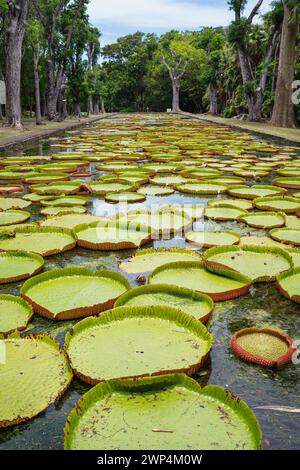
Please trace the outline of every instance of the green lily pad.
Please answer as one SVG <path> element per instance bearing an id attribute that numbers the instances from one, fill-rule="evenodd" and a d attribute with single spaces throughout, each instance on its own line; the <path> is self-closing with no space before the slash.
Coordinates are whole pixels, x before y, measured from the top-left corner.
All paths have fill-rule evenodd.
<path id="1" fill-rule="evenodd" d="M 87 214 L 79 214 L 71 213 L 69 214 L 59 215 L 51 217 L 42 222 L 41 225 L 43 227 L 53 227 L 66 228 L 72 230 L 76 227 L 83 224 L 90 224 L 96 222 L 101 222 L 101 218 Z M 70 207 L 69 209 L 74 209 Z"/>
<path id="2" fill-rule="evenodd" d="M 182 249 L 169 249 L 161 248 L 156 250 L 152 249 L 138 251 L 135 255 L 126 262 L 120 262 L 119 268 L 123 271 L 129 274 L 134 274 L 150 272 L 159 267 L 167 263 L 175 262 L 180 261 L 199 261 L 202 259 L 200 255 L 194 251 Z"/>
<path id="3" fill-rule="evenodd" d="M 300 177 L 294 177 L 288 177 L 276 178 L 273 180 L 273 184 L 280 187 L 290 189 L 300 189 Z"/>
<path id="4" fill-rule="evenodd" d="M 163 208 L 156 212 L 151 212 L 147 210 L 139 210 L 127 212 L 126 214 L 119 214 L 119 220 L 128 222 L 133 227 L 140 225 L 147 227 L 154 233 L 163 234 L 169 234 L 178 232 L 190 227 L 193 223 L 193 219 L 189 215 L 184 212 L 175 210 L 171 210 L 168 208 Z"/>
<path id="5" fill-rule="evenodd" d="M 40 213 L 43 215 L 54 217 L 55 216 L 73 214 L 83 214 L 87 211 L 86 207 L 79 206 L 75 206 L 73 207 L 69 206 L 63 207 L 48 207 L 41 209 Z"/>
<path id="6" fill-rule="evenodd" d="M 0 253 L 0 284 L 3 284 L 20 281 L 21 280 L 26 279 L 42 270 L 44 265 L 44 261 L 42 257 L 36 254 L 22 251 L 15 252 L 13 251 L 11 252 Z"/>
<path id="7" fill-rule="evenodd" d="M 4 195 L 12 193 L 18 193 L 24 191 L 24 187 L 21 185 L 1 185 L 0 183 L 0 192 L 1 196 L 3 193 Z"/>
<path id="8" fill-rule="evenodd" d="M 47 184 L 36 184 L 31 186 L 30 189 L 32 192 L 42 195 L 60 195 L 73 194 L 77 194 L 84 191 L 83 184 L 81 181 L 66 181 L 62 182 L 59 182 Z"/>
<path id="9" fill-rule="evenodd" d="M 105 195 L 106 193 L 119 192 L 132 192 L 136 190 L 137 190 L 137 186 L 132 184 L 124 183 L 111 183 L 93 182 L 89 182 L 86 186 L 90 191 L 92 195 Z"/>
<path id="10" fill-rule="evenodd" d="M 208 386 L 202 389 L 197 382 L 183 374 L 147 378 L 137 381 L 111 381 L 99 384 L 82 397 L 68 418 L 64 433 L 64 446 L 66 450 L 146 450 L 196 450 L 200 448 L 204 450 L 255 450 L 261 447 L 262 434 L 254 413 L 244 402 L 223 388 L 216 386 Z M 125 415 L 127 422 L 135 424 L 128 433 L 125 426 L 120 431 L 120 425 Z M 91 428 L 95 432 L 88 432 Z"/>
<path id="11" fill-rule="evenodd" d="M 0 428 L 15 425 L 31 419 L 46 410 L 50 404 L 54 404 L 64 393 L 69 386 L 72 379 L 72 374 L 65 354 L 60 348 L 59 344 L 47 335 L 33 337 L 29 336 L 24 338 L 9 338 L 4 340 L 7 361 L 1 365 L 0 422 Z"/>
<path id="12" fill-rule="evenodd" d="M 214 183 L 204 183 L 198 182 L 200 183 L 189 183 L 178 185 L 177 184 L 176 189 L 180 192 L 184 193 L 200 195 L 203 194 L 219 194 L 226 193 L 228 187 L 225 185 Z"/>
<path id="13" fill-rule="evenodd" d="M 60 181 L 67 181 L 70 177 L 70 175 L 66 173 L 58 173 L 58 172 L 53 174 L 49 173 L 45 174 L 37 173 L 26 176 L 25 175 L 23 179 L 25 183 L 29 184 L 48 183 Z"/>
<path id="14" fill-rule="evenodd" d="M 52 207 L 65 206 L 63 207 L 70 206 L 74 206 L 78 205 L 79 206 L 83 206 L 87 204 L 88 202 L 88 198 L 80 196 L 64 196 L 53 199 L 47 200 L 43 200 L 41 201 L 41 205 L 48 207 Z"/>
<path id="15" fill-rule="evenodd" d="M 224 205 L 214 206 L 210 206 L 205 209 L 205 217 L 209 219 L 220 221 L 225 221 L 236 220 L 240 217 L 248 214 L 247 211 L 231 206 L 232 205 L 222 204 Z"/>
<path id="16" fill-rule="evenodd" d="M 0 226 L 4 226 L 16 224 L 24 222 L 30 218 L 30 213 L 26 211 L 14 210 L 6 210 L 8 211 L 0 212 Z"/>
<path id="17" fill-rule="evenodd" d="M 300 267 L 284 272 L 277 276 L 277 285 L 280 291 L 284 296 L 297 303 L 300 303 Z"/>
<path id="18" fill-rule="evenodd" d="M 191 231 L 186 233 L 185 237 L 188 242 L 198 245 L 205 248 L 217 246 L 228 245 L 234 245 L 239 243 L 240 239 L 240 235 L 234 232 L 230 231 L 212 231 L 207 230 L 203 231 Z"/>
<path id="19" fill-rule="evenodd" d="M 174 186 L 182 184 L 188 182 L 188 179 L 182 176 L 178 175 L 171 175 L 169 176 L 156 176 L 151 179 L 150 178 L 150 183 L 155 185 L 164 186 Z"/>
<path id="20" fill-rule="evenodd" d="M 117 273 L 108 271 L 99 271 L 95 273 L 85 268 L 65 268 L 44 273 L 33 278 L 25 282 L 21 290 L 21 295 L 29 304 L 33 306 L 35 312 L 50 319 L 59 320 L 67 320 L 85 317 L 98 314 L 112 307 L 119 296 L 131 287 L 128 281 L 124 277 Z"/>
<path id="21" fill-rule="evenodd" d="M 252 186 L 236 186 L 228 188 L 228 192 L 231 196 L 238 197 L 248 199 L 252 199 L 270 197 L 283 194 L 287 191 L 286 190 L 272 186 L 262 185 L 256 185 Z"/>
<path id="22" fill-rule="evenodd" d="M 170 195 L 174 193 L 174 189 L 173 188 L 165 187 L 161 187 L 157 185 L 149 185 L 139 188 L 138 192 L 141 194 L 143 194 L 146 196 L 165 196 Z"/>
<path id="23" fill-rule="evenodd" d="M 269 237 L 259 236 L 242 236 L 239 245 L 242 246 L 255 246 L 272 247 L 276 247 L 284 249 L 286 249 L 286 245 L 282 243 L 277 242 Z"/>
<path id="24" fill-rule="evenodd" d="M 259 228 L 263 228 L 267 229 L 268 228 L 282 227 L 286 224 L 285 214 L 278 212 L 255 212 L 239 217 L 238 220 L 243 222 L 252 227 Z"/>
<path id="25" fill-rule="evenodd" d="M 75 325 L 70 333 L 66 334 L 65 347 L 74 373 L 83 380 L 92 385 L 115 378 L 134 378 L 165 373 L 184 372 L 190 375 L 198 371 L 207 357 L 212 345 L 213 338 L 202 323 L 177 309 L 164 306 L 120 307 L 105 313 L 99 317 L 86 319 Z"/>
<path id="26" fill-rule="evenodd" d="M 120 192 L 116 193 L 107 193 L 105 196 L 105 200 L 109 202 L 118 203 L 134 203 L 141 202 L 145 201 L 146 197 L 146 196 L 137 192 Z"/>
<path id="27" fill-rule="evenodd" d="M 6 237 L 2 235 L 0 239 L 0 251 L 23 250 L 36 253 L 46 257 L 73 249 L 76 245 L 76 240 L 71 230 L 55 227 L 36 227 L 27 226 L 23 227 L 15 228 L 13 237 L 10 234 Z"/>
<path id="28" fill-rule="evenodd" d="M 138 248 L 151 240 L 151 233 L 148 227 L 140 226 L 131 227 L 130 223 L 114 221 L 108 221 L 104 220 L 89 224 L 84 224 L 77 226 L 74 230 L 77 237 L 77 244 L 81 247 L 94 250 L 100 250 L 104 251 L 133 249 Z"/>
<path id="29" fill-rule="evenodd" d="M 24 200 L 29 201 L 33 203 L 39 203 L 43 200 L 48 200 L 56 198 L 53 196 L 48 196 L 40 195 L 36 193 L 29 193 L 31 194 L 27 194 L 22 197 Z"/>
<path id="30" fill-rule="evenodd" d="M 281 229 L 276 229 L 269 231 L 270 235 L 274 240 L 285 243 L 297 245 L 300 245 L 300 229 L 292 228 L 279 228 Z"/>
<path id="31" fill-rule="evenodd" d="M 27 208 L 31 205 L 31 201 L 26 201 L 20 198 L 6 198 L 0 197 L 0 211 L 14 210 Z"/>
<path id="32" fill-rule="evenodd" d="M 266 210 L 283 212 L 288 213 L 294 213 L 300 210 L 300 199 L 295 198 L 291 197 L 269 197 L 267 198 L 258 198 L 254 200 L 255 207 L 262 210 Z"/>
<path id="33" fill-rule="evenodd" d="M 27 326 L 33 315 L 32 307 L 19 297 L 11 295 L 0 295 L 0 334 L 6 335 L 15 331 L 16 330 L 24 330 Z"/>
<path id="34" fill-rule="evenodd" d="M 251 210 L 253 207 L 253 203 L 245 199 L 231 199 L 225 198 L 227 199 L 220 199 L 212 200 L 208 201 L 208 205 L 216 207 L 225 205 L 227 206 L 231 205 L 230 206 L 247 211 Z"/>
<path id="35" fill-rule="evenodd" d="M 300 218 L 292 215 L 286 215 L 285 217 L 286 223 L 286 227 L 289 228 L 295 228 L 300 229 Z"/>
<path id="36" fill-rule="evenodd" d="M 221 272 L 225 269 L 231 269 L 244 275 L 250 278 L 255 282 L 272 282 L 278 274 L 293 267 L 293 262 L 291 257 L 287 252 L 276 247 L 247 246 L 239 247 L 224 247 L 212 248 L 205 253 L 204 260 L 206 267 L 213 272 Z"/>
<path id="37" fill-rule="evenodd" d="M 210 296 L 214 301 L 220 301 L 232 299 L 248 293 L 252 282 L 250 278 L 227 269 L 217 274 L 207 270 L 203 262 L 184 262 L 169 263 L 161 266 L 154 270 L 152 274 L 149 278 L 149 284 L 169 284 L 191 289 Z"/>
<path id="38" fill-rule="evenodd" d="M 209 319 L 212 313 L 214 306 L 213 300 L 209 297 L 192 290 L 169 285 L 148 285 L 146 286 L 138 287 L 127 292 L 118 299 L 114 307 L 128 306 L 131 307 L 164 306 L 176 308 L 193 317 L 200 321 L 205 322 Z"/>
<path id="39" fill-rule="evenodd" d="M 293 264 L 294 268 L 300 267 L 300 250 L 296 248 L 287 248 L 287 251 L 291 257 L 293 261 Z"/>
<path id="40" fill-rule="evenodd" d="M 204 215 L 204 206 L 200 204 L 195 205 L 189 204 L 182 204 L 184 205 L 176 204 L 171 204 L 166 206 L 166 210 L 172 210 L 180 213 L 184 213 L 191 217 L 194 220 L 201 219 Z"/>

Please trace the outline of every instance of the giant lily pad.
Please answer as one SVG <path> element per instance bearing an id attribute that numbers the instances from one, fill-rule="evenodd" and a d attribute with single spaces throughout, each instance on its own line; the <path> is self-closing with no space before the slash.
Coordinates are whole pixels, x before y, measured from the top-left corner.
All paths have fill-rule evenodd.
<path id="1" fill-rule="evenodd" d="M 94 384 L 114 378 L 134 378 L 165 373 L 182 372 L 192 375 L 199 369 L 206 359 L 211 348 L 213 339 L 202 323 L 179 310 L 164 306 L 141 307 L 121 307 L 103 314 L 99 317 L 86 319 L 75 325 L 70 333 L 66 335 L 65 347 L 75 374 L 90 384 Z"/>
<path id="2" fill-rule="evenodd" d="M 20 198 L 6 198 L 0 197 L 0 211 L 14 210 L 27 208 L 27 207 L 31 205 L 31 201 L 26 201 Z"/>
<path id="3" fill-rule="evenodd" d="M 169 234 L 178 232 L 188 228 L 192 225 L 193 219 L 186 212 L 170 209 L 167 207 L 155 212 L 151 212 L 147 210 L 138 210 L 129 212 L 125 214 L 122 214 L 118 217 L 123 221 L 127 221 L 132 227 L 140 225 L 151 228 L 151 232 Z"/>
<path id="4" fill-rule="evenodd" d="M 79 246 L 89 249 L 106 251 L 132 249 L 137 248 L 147 243 L 151 240 L 151 232 L 149 228 L 144 226 L 138 226 L 132 227 L 130 223 L 104 220 L 93 223 L 80 225 L 74 229 L 77 237 L 77 242 Z"/>
<path id="5" fill-rule="evenodd" d="M 234 232 L 228 231 L 214 231 L 205 230 L 201 231 L 193 231 L 187 232 L 185 236 L 187 241 L 200 246 L 206 248 L 217 246 L 228 245 L 234 245 L 239 243 L 240 239 L 240 235 Z"/>
<path id="6" fill-rule="evenodd" d="M 31 306 L 22 299 L 18 297 L 11 295 L 0 295 L 0 334 L 6 335 L 16 330 L 24 330 L 32 317 L 33 313 Z"/>
<path id="7" fill-rule="evenodd" d="M 254 212 L 242 216 L 237 220 L 244 222 L 248 225 L 252 227 L 259 228 L 271 228 L 282 227 L 286 224 L 285 214 L 278 212 Z"/>
<path id="8" fill-rule="evenodd" d="M 291 197 L 270 197 L 266 198 L 258 198 L 254 200 L 255 207 L 262 210 L 266 210 L 283 212 L 288 213 L 294 213 L 300 210 L 300 199 Z"/>
<path id="9" fill-rule="evenodd" d="M 78 206 L 83 206 L 87 204 L 88 203 L 88 199 L 87 197 L 77 196 L 64 196 L 53 199 L 47 200 L 43 200 L 41 201 L 41 205 L 48 207 L 55 207 L 64 206 L 62 207 L 71 206 L 69 207 Z"/>
<path id="10" fill-rule="evenodd" d="M 20 185 L 1 185 L 0 183 L 0 195 L 5 194 L 3 195 L 14 193 L 23 192 L 24 190 L 24 186 Z"/>
<path id="11" fill-rule="evenodd" d="M 169 187 L 161 187 L 157 185 L 148 185 L 141 188 L 139 188 L 138 192 L 146 196 L 165 196 L 170 195 L 174 193 L 174 189 Z"/>
<path id="12" fill-rule="evenodd" d="M 225 204 L 227 206 L 229 205 L 242 210 L 247 211 L 252 210 L 253 206 L 252 202 L 245 199 L 231 199 L 228 198 L 224 199 L 220 199 L 210 200 L 208 203 L 209 206 L 213 206 L 216 207 L 221 206 Z"/>
<path id="13" fill-rule="evenodd" d="M 107 193 L 105 196 L 105 200 L 109 202 L 118 203 L 128 203 L 128 204 L 132 203 L 136 203 L 145 201 L 146 197 L 146 196 L 137 192 L 120 192 L 116 193 Z"/>
<path id="14" fill-rule="evenodd" d="M 249 199 L 263 198 L 268 197 L 284 194 L 286 190 L 274 187 L 275 186 L 257 185 L 252 186 L 236 186 L 229 188 L 228 193 L 232 196 Z"/>
<path id="15" fill-rule="evenodd" d="M 32 185 L 30 189 L 34 192 L 41 195 L 57 195 L 76 194 L 80 193 L 85 190 L 81 181 L 66 181 L 64 182 L 59 182 L 47 184 L 38 184 Z"/>
<path id="16" fill-rule="evenodd" d="M 226 390 L 217 386 L 208 386 L 202 389 L 198 383 L 184 374 L 147 378 L 137 381 L 111 381 L 99 384 L 82 397 L 71 413 L 66 424 L 64 445 L 66 450 L 146 450 L 196 450 L 200 448 L 204 450 L 260 450 L 262 434 L 255 415 L 242 400 L 232 395 Z M 127 425 L 120 430 L 120 425 L 125 415 L 127 423 L 135 423 L 128 433 Z"/>
<path id="17" fill-rule="evenodd" d="M 35 337 L 31 336 L 23 338 L 9 338 L 4 340 L 7 361 L 1 365 L 0 422 L 0 428 L 14 425 L 31 419 L 46 410 L 50 404 L 55 403 L 64 393 L 70 384 L 72 377 L 72 373 L 68 364 L 65 354 L 60 348 L 59 344 L 48 336 L 44 335 Z"/>
<path id="18" fill-rule="evenodd" d="M 43 258 L 36 254 L 27 252 L 17 251 L 19 252 L 13 251 L 11 252 L 0 253 L 0 284 L 4 284 L 8 283 L 15 282 L 28 278 L 39 272 L 43 268 L 44 262 Z"/>
<path id="19" fill-rule="evenodd" d="M 214 272 L 222 272 L 223 269 L 231 269 L 244 275 L 250 278 L 255 282 L 270 282 L 275 280 L 276 275 L 293 267 L 293 262 L 291 257 L 287 252 L 276 247 L 256 247 L 252 246 L 236 247 L 224 247 L 211 248 L 204 254 L 204 262 L 208 269 Z"/>
<path id="20" fill-rule="evenodd" d="M 43 227 L 54 227 L 67 228 L 72 230 L 76 227 L 83 224 L 90 224 L 95 222 L 99 222 L 102 220 L 98 217 L 87 214 L 76 214 L 70 213 L 72 214 L 67 214 L 51 217 L 42 222 L 41 225 Z M 69 209 L 72 210 L 71 206 Z"/>
<path id="21" fill-rule="evenodd" d="M 130 183 L 114 183 L 92 182 L 88 182 L 90 183 L 86 184 L 86 188 L 94 195 L 105 195 L 106 193 L 119 192 L 131 192 L 136 190 L 137 186 Z"/>
<path id="22" fill-rule="evenodd" d="M 284 249 L 288 248 L 282 243 L 280 243 L 274 240 L 269 237 L 259 236 L 242 236 L 239 245 L 242 246 L 255 246 L 272 247 L 276 247 Z"/>
<path id="23" fill-rule="evenodd" d="M 184 262 L 169 263 L 161 266 L 154 270 L 152 274 L 149 278 L 149 284 L 169 284 L 192 289 L 210 296 L 213 300 L 218 301 L 229 300 L 247 294 L 251 286 L 252 282 L 250 278 L 240 274 L 231 270 L 225 269 L 218 273 L 213 273 L 207 270 L 203 262 Z"/>
<path id="24" fill-rule="evenodd" d="M 290 189 L 300 189 L 300 177 L 285 177 L 281 178 L 276 178 L 273 180 L 273 184 L 280 187 Z"/>
<path id="25" fill-rule="evenodd" d="M 65 206 L 57 207 L 48 207 L 41 209 L 40 213 L 44 215 L 53 217 L 56 216 L 74 214 L 84 214 L 87 210 L 87 208 L 83 206 L 76 206 L 72 207 L 72 206 L 68 207 L 70 206 L 63 207 Z"/>
<path id="26" fill-rule="evenodd" d="M 191 250 L 179 249 L 169 249 L 161 248 L 154 250 L 155 249 L 142 250 L 138 252 L 127 262 L 122 262 L 119 266 L 121 270 L 129 274 L 134 274 L 148 272 L 152 271 L 162 265 L 173 262 L 182 261 L 201 261 L 201 256 L 197 253 Z"/>
<path id="27" fill-rule="evenodd" d="M 166 186 L 174 186 L 182 184 L 187 182 L 188 180 L 182 176 L 178 175 L 172 175 L 168 176 L 156 176 L 150 180 L 150 183 L 155 185 Z"/>
<path id="28" fill-rule="evenodd" d="M 277 241 L 289 244 L 300 245 L 300 229 L 292 228 L 283 228 L 279 229 L 275 229 L 269 232 L 272 238 Z"/>
<path id="29" fill-rule="evenodd" d="M 76 245 L 76 241 L 71 230 L 54 227 L 36 227 L 27 226 L 23 227 L 15 228 L 13 236 L 9 233 L 6 237 L 2 235 L 0 242 L 0 251 L 19 250 L 24 250 L 37 253 L 43 256 L 49 256 L 73 249 Z"/>
<path id="30" fill-rule="evenodd" d="M 177 184 L 176 188 L 179 192 L 198 195 L 207 194 L 221 194 L 226 192 L 228 188 L 228 186 L 220 184 L 214 183 L 204 183 L 206 182 L 200 183 L 201 182 L 197 183 L 189 183 L 178 185 Z"/>
<path id="31" fill-rule="evenodd" d="M 247 212 L 241 209 L 231 206 L 232 205 L 222 204 L 224 205 L 214 206 L 210 206 L 205 209 L 205 217 L 209 219 L 220 221 L 224 221 L 237 220 L 242 216 L 248 214 Z"/>
<path id="32" fill-rule="evenodd" d="M 185 313 L 194 317 L 203 322 L 206 322 L 211 316 L 214 305 L 213 300 L 207 296 L 190 289 L 181 288 L 170 285 L 148 285 L 146 286 L 138 287 L 127 292 L 119 298 L 115 304 L 115 307 L 125 306 L 134 307 L 143 307 L 159 305 L 160 306 L 167 306 L 177 308 Z"/>
<path id="33" fill-rule="evenodd" d="M 44 183 L 44 184 L 53 182 L 62 181 L 67 181 L 70 177 L 70 175 L 66 173 L 57 173 L 59 172 L 51 174 L 51 173 L 44 174 L 38 173 L 28 175 L 23 178 L 24 182 L 28 184 L 33 184 Z"/>
<path id="34" fill-rule="evenodd" d="M 30 213 L 26 211 L 14 210 L 6 210 L 8 211 L 0 212 L 0 226 L 4 226 L 16 224 L 21 223 L 29 219 L 30 217 Z"/>
<path id="35" fill-rule="evenodd" d="M 21 290 L 22 297 L 33 306 L 35 312 L 50 319 L 61 320 L 80 318 L 98 314 L 112 307 L 118 297 L 131 287 L 129 283 L 124 277 L 117 273 L 108 271 L 99 271 L 94 273 L 84 268 L 66 268 L 55 270 L 36 276 L 25 283 Z"/>
<path id="36" fill-rule="evenodd" d="M 295 268 L 280 274 L 277 277 L 277 286 L 279 290 L 284 296 L 297 303 L 300 303 L 300 267 Z"/>

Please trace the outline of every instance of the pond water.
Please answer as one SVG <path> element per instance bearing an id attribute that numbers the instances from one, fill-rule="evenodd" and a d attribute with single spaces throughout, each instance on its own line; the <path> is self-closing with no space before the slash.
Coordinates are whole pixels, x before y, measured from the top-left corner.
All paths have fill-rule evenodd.
<path id="1" fill-rule="evenodd" d="M 214 342 L 209 361 L 195 378 L 201 385 L 216 384 L 227 388 L 246 402 L 254 410 L 263 431 L 263 449 L 300 449 L 300 365 L 291 364 L 279 370 L 270 370 L 243 362 L 234 356 L 230 348 L 230 340 L 233 333 L 242 328 L 255 326 L 259 327 L 271 325 L 281 329 L 295 339 L 300 338 L 300 312 L 299 306 L 280 295 L 273 284 L 255 284 L 249 295 L 233 300 L 216 304 L 213 318 L 209 326 L 214 336 Z M 0 449 L 63 449 L 63 430 L 68 414 L 79 399 L 90 387 L 75 378 L 68 391 L 57 404 L 49 407 L 45 413 L 29 422 L 7 429 L 0 430 Z M 71 251 L 46 259 L 46 270 L 68 266 L 83 266 L 93 270 L 104 269 L 118 271 L 118 263 L 134 255 L 134 250 L 122 252 L 99 252 L 76 248 Z M 66 332 L 76 321 L 62 322 L 54 322 L 35 315 L 25 334 L 44 332 L 51 334 L 63 345 Z M 198 197 L 188 196 L 176 192 L 173 196 L 147 198 L 146 205 L 167 203 L 186 204 L 205 204 L 214 197 Z M 42 142 L 35 147 L 26 146 L 15 151 L 6 152 L 5 156 L 25 154 L 30 155 L 50 154 L 61 149 L 50 146 L 59 142 L 64 135 Z M 246 235 L 264 234 L 264 230 L 255 230 L 246 225 L 235 222 L 214 223 L 205 221 L 205 228 L 216 227 L 234 231 Z M 94 215 L 101 216 L 114 213 L 115 206 L 104 202 L 103 197 L 90 198 L 89 212 Z M 184 247 L 187 243 L 179 236 L 174 239 L 153 242 L 153 247 Z M 22 283 L 0 285 L 0 293 L 19 294 Z M 40 220 L 39 205 L 33 204 L 29 209 L 32 215 L 32 221 Z M 158 118 L 151 122 L 146 120 L 147 128 L 157 124 L 163 133 L 163 127 Z M 90 164 L 94 180 L 97 180 L 102 173 L 95 171 L 95 164 Z M 110 120 L 113 127 L 118 127 L 118 122 L 123 123 L 125 118 L 115 118 Z M 274 175 L 274 171 L 267 178 L 260 180 L 258 184 L 269 184 Z M 269 407 L 290 407 L 295 410 L 269 410 Z M 133 287 L 137 285 L 136 276 L 127 275 Z"/>

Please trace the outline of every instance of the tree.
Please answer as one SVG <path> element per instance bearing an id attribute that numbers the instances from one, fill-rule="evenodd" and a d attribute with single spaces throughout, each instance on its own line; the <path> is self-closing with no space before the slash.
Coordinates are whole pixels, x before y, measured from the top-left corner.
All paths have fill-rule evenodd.
<path id="1" fill-rule="evenodd" d="M 41 26 L 39 22 L 35 17 L 30 17 L 27 23 L 26 37 L 26 41 L 28 45 L 31 50 L 32 58 L 34 80 L 35 100 L 35 108 L 36 124 L 41 126 L 42 122 L 41 104 L 40 93 L 40 87 L 39 64 L 41 49 L 42 37 L 41 30 Z"/>
<path id="2" fill-rule="evenodd" d="M 95 92 L 97 77 L 97 72 L 95 69 L 100 53 L 100 38 L 101 34 L 98 28 L 89 25 L 88 31 L 87 42 L 87 59 L 88 57 L 87 66 L 87 73 L 88 93 L 88 97 L 87 110 L 88 114 L 94 114 L 97 109 L 96 103 L 94 103 L 94 98 L 96 91 Z"/>
<path id="3" fill-rule="evenodd" d="M 176 112 L 180 111 L 180 93 L 181 81 L 187 70 L 188 66 L 191 66 L 197 63 L 202 57 L 201 51 L 196 49 L 193 45 L 189 36 L 190 35 L 183 35 L 175 31 L 171 31 L 170 33 L 166 33 L 162 38 L 160 42 L 159 52 L 160 52 L 162 62 L 168 71 L 172 86 L 172 111 Z"/>
<path id="4" fill-rule="evenodd" d="M 274 54 L 275 49 L 278 38 L 278 29 L 274 26 L 270 34 L 265 54 L 263 58 L 259 76 L 256 76 L 251 63 L 251 59 L 247 43 L 252 28 L 252 24 L 255 17 L 259 12 L 264 0 L 258 0 L 256 4 L 247 18 L 242 16 L 248 0 L 228 0 L 229 7 L 235 12 L 235 20 L 231 25 L 229 31 L 229 40 L 236 48 L 238 55 L 245 95 L 247 100 L 249 119 L 251 120 L 258 121 L 262 119 L 262 109 L 263 99 L 269 72 L 269 67 Z"/>
<path id="5" fill-rule="evenodd" d="M 297 36 L 299 31 L 300 7 L 298 0 L 282 0 L 284 12 L 284 17 L 281 38 L 279 63 L 274 105 L 271 123 L 276 126 L 281 127 L 295 127 L 295 122 L 294 105 L 292 101 L 293 87 L 293 82 L 295 74 L 296 56 L 296 50 Z"/>
<path id="6" fill-rule="evenodd" d="M 16 128 L 22 129 L 21 116 L 21 98 L 20 94 L 21 82 L 21 70 L 22 48 L 25 30 L 25 24 L 27 16 L 28 6 L 27 0 L 6 0 L 7 8 L 6 44 L 6 120 L 9 125 Z"/>
<path id="7" fill-rule="evenodd" d="M 65 70 L 67 57 L 70 52 L 70 47 L 72 38 L 76 25 L 78 19 L 86 7 L 88 0 L 74 0 L 73 2 L 69 0 L 53 0 L 50 2 L 46 0 L 32 0 L 34 6 L 38 17 L 44 29 L 44 32 L 47 39 L 47 56 L 48 78 L 47 107 L 48 119 L 52 120 L 56 117 L 58 100 L 65 80 Z M 59 28 L 64 12 L 70 17 L 65 30 L 59 35 Z"/>

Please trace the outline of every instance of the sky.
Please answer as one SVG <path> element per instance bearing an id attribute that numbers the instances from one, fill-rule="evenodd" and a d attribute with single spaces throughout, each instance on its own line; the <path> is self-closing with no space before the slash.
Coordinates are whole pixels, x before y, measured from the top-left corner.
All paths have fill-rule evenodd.
<path id="1" fill-rule="evenodd" d="M 139 31 L 160 34 L 172 29 L 184 30 L 193 29 L 197 29 L 202 26 L 227 26 L 233 18 L 233 12 L 229 11 L 227 0 L 91 0 L 89 8 L 90 18 L 91 23 L 99 28 L 102 33 L 102 45 L 115 42 L 118 37 Z M 270 6 L 272 0 L 265 0 L 260 12 L 264 13 L 269 10 Z M 257 0 L 249 0 L 246 12 L 248 11 L 256 4 Z"/>

